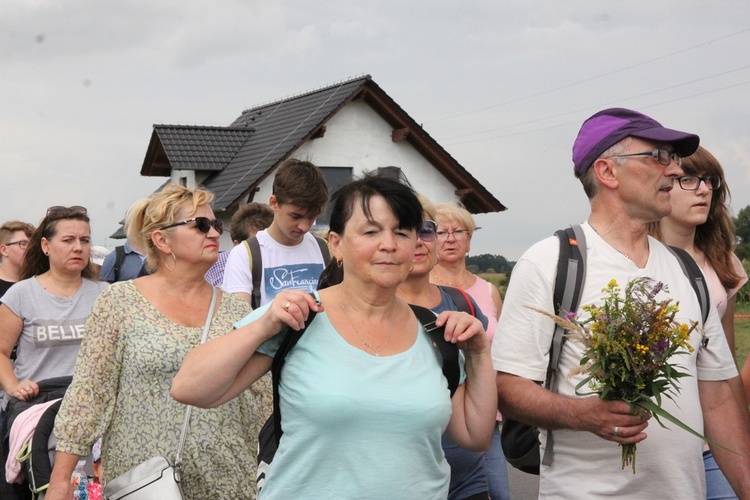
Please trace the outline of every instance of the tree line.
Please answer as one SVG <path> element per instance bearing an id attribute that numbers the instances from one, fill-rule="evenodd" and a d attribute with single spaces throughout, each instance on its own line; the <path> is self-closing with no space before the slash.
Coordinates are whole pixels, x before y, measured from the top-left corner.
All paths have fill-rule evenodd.
<path id="1" fill-rule="evenodd" d="M 512 261 L 508 261 L 505 257 L 499 255 L 481 254 L 482 255 L 470 256 L 466 259 L 467 269 L 473 273 L 501 273 L 510 274 L 511 271 L 516 262 Z"/>

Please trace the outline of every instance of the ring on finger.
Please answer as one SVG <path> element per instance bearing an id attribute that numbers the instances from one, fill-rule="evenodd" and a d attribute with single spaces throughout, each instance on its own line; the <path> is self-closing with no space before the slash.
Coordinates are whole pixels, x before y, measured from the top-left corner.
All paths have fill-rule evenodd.
<path id="1" fill-rule="evenodd" d="M 284 305 L 283 308 L 287 313 L 289 310 L 290 305 L 291 307 L 291 302 L 287 301 Z"/>
<path id="2" fill-rule="evenodd" d="M 614 429 L 614 435 L 617 437 L 621 436 L 620 435 L 620 430 L 619 426 L 615 426 Z"/>

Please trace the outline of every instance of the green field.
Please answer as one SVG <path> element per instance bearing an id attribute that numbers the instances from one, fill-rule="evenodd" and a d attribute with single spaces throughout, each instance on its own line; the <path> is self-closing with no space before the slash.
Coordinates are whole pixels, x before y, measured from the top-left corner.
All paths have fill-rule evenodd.
<path id="1" fill-rule="evenodd" d="M 741 369 L 744 365 L 750 350 L 750 318 L 746 319 L 736 319 L 735 324 L 735 344 L 736 358 Z M 480 273 L 479 275 L 484 279 L 493 283 L 498 286 L 502 297 L 505 295 L 505 275 L 498 273 Z M 738 304 L 736 308 L 736 314 L 741 315 L 750 315 L 750 304 Z"/>
<path id="2" fill-rule="evenodd" d="M 735 319 L 735 348 L 736 356 L 740 369 L 743 367 L 748 355 L 750 351 L 750 319 Z M 750 305 L 747 304 L 737 305 L 736 314 L 741 315 L 750 315 Z"/>

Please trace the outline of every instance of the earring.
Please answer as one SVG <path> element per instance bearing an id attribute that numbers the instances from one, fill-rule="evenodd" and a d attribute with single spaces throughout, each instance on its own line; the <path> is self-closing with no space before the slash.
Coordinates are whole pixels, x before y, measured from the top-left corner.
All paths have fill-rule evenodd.
<path id="1" fill-rule="evenodd" d="M 172 252 L 170 252 L 170 253 L 174 260 L 174 266 L 170 268 L 165 260 L 164 265 L 169 271 L 173 271 L 176 267 L 177 263 L 177 259 L 174 253 Z"/>
<path id="2" fill-rule="evenodd" d="M 343 266 L 343 258 L 339 259 L 336 259 L 336 264 L 338 268 L 342 268 Z"/>

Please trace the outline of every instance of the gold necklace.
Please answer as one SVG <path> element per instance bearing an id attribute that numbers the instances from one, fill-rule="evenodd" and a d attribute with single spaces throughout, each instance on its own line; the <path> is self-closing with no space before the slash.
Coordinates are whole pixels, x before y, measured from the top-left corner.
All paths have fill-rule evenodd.
<path id="1" fill-rule="evenodd" d="M 347 320 L 361 342 L 368 348 L 373 351 L 376 357 L 380 357 L 380 353 L 386 346 L 390 340 L 392 332 L 392 329 L 389 329 L 388 335 L 385 341 L 381 346 L 377 348 L 372 345 L 364 339 L 364 338 L 359 332 L 347 313 L 347 309 L 344 303 L 340 301 L 340 306 Z"/>
<path id="2" fill-rule="evenodd" d="M 446 285 L 455 288 L 464 288 L 460 286 L 461 285 L 451 283 L 442 279 L 437 273 L 434 269 L 432 272 L 433 276 L 434 275 L 437 280 Z M 464 275 L 464 279 L 459 283 L 462 283 L 467 280 L 465 278 L 465 272 Z"/>

